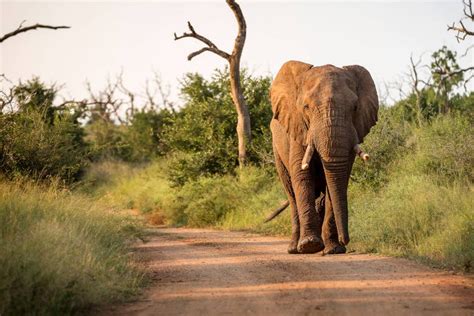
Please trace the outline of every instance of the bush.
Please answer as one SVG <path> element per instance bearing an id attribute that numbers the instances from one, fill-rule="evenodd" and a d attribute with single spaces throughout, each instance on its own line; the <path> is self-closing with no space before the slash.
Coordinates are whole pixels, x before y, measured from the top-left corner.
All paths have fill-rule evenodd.
<path id="1" fill-rule="evenodd" d="M 93 161 L 112 160 L 118 160 L 129 161 L 132 154 L 132 149 L 126 138 L 126 127 L 118 125 L 110 121 L 104 120 L 95 120 L 93 121 L 89 121 L 85 127 L 86 139 L 91 145 L 91 154 Z"/>
<path id="2" fill-rule="evenodd" d="M 358 183 L 352 183 L 350 200 L 351 216 L 352 247 L 364 251 L 376 252 L 420 258 L 442 266 L 453 267 L 470 271 L 474 260 L 474 252 L 471 246 L 474 238 L 472 201 L 474 197 L 472 187 L 474 159 L 474 149 L 472 123 L 468 115 L 463 116 L 455 114 L 435 117 L 431 123 L 417 128 L 406 129 L 412 132 L 407 141 L 408 145 L 404 147 L 385 174 L 386 183 L 382 186 L 362 186 Z"/>
<path id="3" fill-rule="evenodd" d="M 52 188 L 45 189 L 26 183 L 0 183 L 0 267 L 0 314 L 5 315 L 34 314 L 72 314 L 96 304 L 102 304 L 123 299 L 137 292 L 144 276 L 132 263 L 128 254 L 128 241 L 140 234 L 137 223 L 124 215 L 111 213 L 85 197 Z"/>
<path id="4" fill-rule="evenodd" d="M 169 165 L 170 171 L 169 179 L 175 185 L 182 185 L 188 181 L 196 180 L 199 176 L 221 174 L 232 174 L 238 163 L 237 141 L 236 132 L 237 117 L 231 97 L 228 70 L 216 71 L 210 81 L 197 74 L 187 74 L 182 83 L 181 92 L 186 105 L 176 114 L 171 123 L 164 128 L 164 140 L 167 147 L 173 150 L 173 159 Z M 252 120 L 252 139 L 257 146 L 251 146 L 247 155 L 250 162 L 261 164 L 271 151 L 271 139 L 268 127 L 272 116 L 271 109 L 268 99 L 268 91 L 270 84 L 270 77 L 252 77 L 243 72 L 242 77 L 242 85 Z"/>
<path id="5" fill-rule="evenodd" d="M 134 113 L 128 124 L 118 125 L 109 119 L 104 119 L 93 115 L 91 120 L 87 123 L 86 128 L 87 136 L 89 141 L 92 145 L 92 152 L 95 161 L 118 160 L 127 162 L 140 163 L 147 162 L 157 157 L 167 153 L 168 149 L 164 143 L 163 136 L 163 131 L 164 127 L 172 122 L 173 113 L 165 109 L 160 111 L 150 110 L 143 109 Z"/>
<path id="6" fill-rule="evenodd" d="M 58 177 L 66 183 L 70 183 L 78 179 L 89 162 L 88 157 L 88 149 L 83 139 L 82 131 L 78 124 L 67 114 L 56 116 L 51 124 L 46 123 L 41 114 L 35 111 L 14 113 L 0 115 L 0 168 L 5 176 L 12 178 L 19 175 L 37 179 L 45 179 Z"/>
<path id="7" fill-rule="evenodd" d="M 406 144 L 407 140 L 413 132 L 413 125 L 401 120 L 398 115 L 397 109 L 382 107 L 379 112 L 379 118 L 378 122 L 365 139 L 362 148 L 370 154 L 371 159 L 367 163 L 356 158 L 351 176 L 351 180 L 362 186 L 376 189 L 388 181 L 389 173 L 393 162 L 402 157 L 406 156 L 409 149 Z"/>
<path id="8" fill-rule="evenodd" d="M 426 174 L 434 174 L 440 177 L 444 181 L 466 180 L 471 184 L 474 180 L 474 131 L 472 122 L 466 116 L 456 115 L 450 116 L 441 116 L 434 120 L 430 125 L 418 130 L 415 134 L 417 150 L 414 155 L 414 159 L 410 159 L 412 172 L 420 171 Z"/>
<path id="9" fill-rule="evenodd" d="M 127 161 L 140 162 L 149 161 L 158 156 L 161 156 L 167 153 L 169 149 L 166 146 L 163 139 L 163 128 L 171 123 L 174 114 L 168 110 L 164 109 L 159 111 L 151 110 L 142 110 L 134 113 L 128 126 L 125 135 L 125 139 L 131 149 L 130 156 L 126 159 Z"/>
<path id="10" fill-rule="evenodd" d="M 17 106 L 16 110 L 4 113 L 0 112 L 0 168 L 3 175 L 9 178 L 19 175 L 37 179 L 58 178 L 67 183 L 77 180 L 88 163 L 88 147 L 84 140 L 84 133 L 78 121 L 82 114 L 81 108 L 75 104 L 70 106 L 54 107 L 52 103 L 56 94 L 55 87 L 48 88 L 37 79 L 33 79 L 25 84 L 21 84 L 15 87 L 13 97 Z"/>

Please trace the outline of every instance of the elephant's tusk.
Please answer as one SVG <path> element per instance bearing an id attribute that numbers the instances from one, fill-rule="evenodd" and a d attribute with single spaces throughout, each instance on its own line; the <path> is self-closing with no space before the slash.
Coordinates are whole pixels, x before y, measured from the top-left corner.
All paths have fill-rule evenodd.
<path id="1" fill-rule="evenodd" d="M 358 144 L 354 146 L 354 150 L 356 154 L 357 155 L 365 162 L 369 160 L 370 158 L 369 154 L 366 153 L 361 149 L 359 144 Z"/>
<path id="2" fill-rule="evenodd" d="M 314 148 L 312 144 L 309 144 L 306 149 L 302 162 L 301 167 L 302 170 L 305 170 L 309 168 L 309 164 L 313 155 L 314 151 Z"/>

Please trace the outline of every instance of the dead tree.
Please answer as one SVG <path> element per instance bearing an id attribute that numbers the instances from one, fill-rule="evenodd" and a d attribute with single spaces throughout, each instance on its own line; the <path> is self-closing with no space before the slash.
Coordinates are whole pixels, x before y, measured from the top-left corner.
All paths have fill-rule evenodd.
<path id="1" fill-rule="evenodd" d="M 417 69 L 421 62 L 421 56 L 416 63 L 414 62 L 413 57 L 414 56 L 410 56 L 410 60 L 411 66 L 410 71 L 410 75 L 412 86 L 413 91 L 415 94 L 416 99 L 415 102 L 415 106 L 417 125 L 421 127 L 423 119 L 422 116 L 422 110 L 421 105 L 422 91 L 419 87 L 419 85 L 422 81 L 419 77 L 418 73 L 418 69 Z"/>
<path id="2" fill-rule="evenodd" d="M 54 26 L 41 24 L 37 24 L 29 26 L 24 26 L 22 25 L 26 22 L 24 20 L 18 27 L 17 29 L 4 35 L 4 36 L 0 37 L 0 43 L 4 42 L 6 40 L 19 34 L 33 30 L 40 29 L 40 28 L 47 29 L 57 30 L 58 29 L 67 29 L 71 27 L 67 26 Z"/>
<path id="3" fill-rule="evenodd" d="M 465 16 L 458 21 L 459 25 L 457 25 L 453 22 L 452 26 L 448 25 L 448 31 L 452 30 L 457 32 L 456 34 L 456 38 L 459 42 L 464 39 L 468 36 L 474 36 L 474 30 L 469 30 L 465 25 L 463 21 L 464 20 L 469 20 L 474 23 L 474 13 L 472 4 L 472 0 L 463 0 L 464 7 L 463 11 L 464 15 Z"/>
<path id="4" fill-rule="evenodd" d="M 234 47 L 232 53 L 230 54 L 220 49 L 209 39 L 202 35 L 197 33 L 191 23 L 188 21 L 189 32 L 185 32 L 178 37 L 174 32 L 174 39 L 177 40 L 188 37 L 194 38 L 204 43 L 206 46 L 188 55 L 187 59 L 190 60 L 204 52 L 211 52 L 223 58 L 228 61 L 230 69 L 230 79 L 232 100 L 236 108 L 238 118 L 237 125 L 238 147 L 238 158 L 240 167 L 244 166 L 247 156 L 247 147 L 251 141 L 251 128 L 250 117 L 247 104 L 244 98 L 240 80 L 240 61 L 246 37 L 246 22 L 240 7 L 234 0 L 225 0 L 232 11 L 238 23 L 238 33 L 234 43 Z"/>

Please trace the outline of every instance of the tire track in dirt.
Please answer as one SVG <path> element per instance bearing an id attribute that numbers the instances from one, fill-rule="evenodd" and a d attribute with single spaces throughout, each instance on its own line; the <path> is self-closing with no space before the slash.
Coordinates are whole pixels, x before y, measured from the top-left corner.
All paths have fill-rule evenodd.
<path id="1" fill-rule="evenodd" d="M 287 239 L 259 236 L 254 234 L 197 229 L 156 228 L 149 242 L 137 246 L 136 252 L 143 257 L 153 274 L 154 283 L 144 294 L 142 299 L 136 302 L 108 307 L 100 313 L 106 315 L 303 315 L 325 314 L 332 315 L 474 315 L 474 281 L 472 277 L 456 275 L 451 273 L 432 269 L 404 259 L 398 259 L 375 255 L 351 254 L 329 256 L 313 255 L 290 255 L 286 253 Z"/>

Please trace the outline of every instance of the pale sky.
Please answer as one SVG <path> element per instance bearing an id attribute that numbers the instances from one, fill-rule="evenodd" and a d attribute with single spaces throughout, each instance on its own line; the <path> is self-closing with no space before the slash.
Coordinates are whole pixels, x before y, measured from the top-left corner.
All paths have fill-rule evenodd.
<path id="1" fill-rule="evenodd" d="M 26 80 L 35 75 L 49 83 L 65 84 L 61 93 L 69 98 L 86 98 L 85 80 L 89 80 L 96 89 L 103 86 L 108 76 L 113 76 L 123 70 L 126 83 L 134 91 L 142 90 L 146 79 L 152 77 L 153 70 L 158 71 L 164 81 L 172 87 L 173 98 L 177 98 L 178 80 L 187 72 L 198 72 L 208 76 L 213 69 L 223 67 L 226 62 L 215 54 L 205 53 L 188 62 L 186 56 L 203 45 L 191 38 L 173 41 L 173 32 L 180 33 L 187 30 L 186 21 L 191 21 L 197 31 L 212 40 L 223 50 L 230 52 L 237 30 L 237 24 L 232 13 L 224 1 L 201 2 L 197 1 L 149 1 L 145 2 L 127 1 L 81 1 L 33 2 L 0 0 L 0 35 L 13 30 L 25 19 L 27 24 L 41 23 L 55 25 L 70 25 L 71 29 L 58 31 L 46 30 L 31 31 L 10 39 L 0 45 L 0 71 L 13 81 Z M 461 54 L 472 44 L 473 40 L 457 43 L 453 33 L 445 31 L 448 25 L 462 16 L 462 0 L 432 1 L 374 1 L 370 2 L 354 1 L 307 1 L 303 2 L 285 1 L 238 1 L 246 18 L 248 28 L 242 63 L 255 74 L 275 74 L 285 61 L 295 59 L 316 65 L 331 64 L 338 66 L 360 64 L 370 71 L 377 85 L 398 81 L 408 67 L 410 55 L 418 56 L 424 53 L 427 62 L 431 53 L 445 45 Z M 473 49 L 470 54 L 463 59 L 461 65 L 474 65 Z"/>

